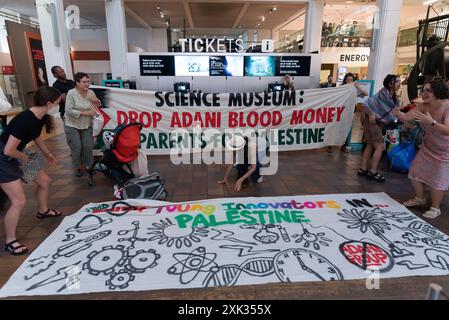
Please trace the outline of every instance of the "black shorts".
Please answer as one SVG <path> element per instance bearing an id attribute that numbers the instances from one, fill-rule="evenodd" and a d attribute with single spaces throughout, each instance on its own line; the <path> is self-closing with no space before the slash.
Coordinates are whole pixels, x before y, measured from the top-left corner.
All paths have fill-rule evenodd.
<path id="1" fill-rule="evenodd" d="M 236 165 L 237 173 L 237 180 L 245 175 L 248 171 L 251 166 L 250 164 L 244 165 L 246 164 L 238 164 Z M 255 172 L 253 173 L 252 174 L 250 177 L 253 182 L 257 182 L 257 180 L 261 177 L 260 172 L 260 165 L 261 164 L 257 163 Z M 245 182 L 247 181 L 246 179 Z"/>
<path id="2" fill-rule="evenodd" d="M 20 168 L 20 162 L 16 159 L 11 158 L 5 155 L 4 154 L 4 144 L 0 142 L 0 183 L 6 183 L 14 181 L 19 179 L 23 176 L 23 172 Z"/>

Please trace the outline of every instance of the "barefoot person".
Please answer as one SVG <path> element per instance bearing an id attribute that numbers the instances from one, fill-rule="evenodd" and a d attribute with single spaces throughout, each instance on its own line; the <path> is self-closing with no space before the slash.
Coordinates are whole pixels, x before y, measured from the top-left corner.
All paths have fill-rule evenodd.
<path id="1" fill-rule="evenodd" d="M 405 202 L 404 205 L 408 207 L 423 206 L 427 204 L 427 200 L 424 195 L 424 186 L 430 187 L 431 191 L 431 208 L 423 216 L 430 219 L 438 217 L 441 213 L 440 205 L 446 192 L 449 190 L 449 89 L 442 78 L 437 78 L 425 84 L 422 95 L 422 99 L 424 103 L 420 104 L 414 109 L 406 113 L 402 113 L 396 108 L 395 113 L 401 121 L 410 121 L 415 120 L 419 122 L 425 133 L 422 145 L 412 164 L 408 176 L 415 191 L 415 197 Z"/>
<path id="2" fill-rule="evenodd" d="M 246 183 L 249 177 L 254 183 L 260 183 L 264 180 L 260 173 L 260 164 L 258 160 L 257 149 L 257 144 L 249 142 L 248 137 L 243 137 L 239 135 L 236 135 L 228 142 L 227 149 L 233 152 L 233 156 L 234 164 L 227 164 L 226 171 L 223 180 L 218 181 L 218 184 L 227 184 L 229 175 L 230 175 L 235 165 L 237 172 L 237 179 L 234 188 L 236 192 L 241 191 L 243 183 Z"/>
<path id="3" fill-rule="evenodd" d="M 45 156 L 50 165 L 56 164 L 56 160 L 43 141 L 40 137 L 43 127 L 46 126 L 47 133 L 52 130 L 51 117 L 47 114 L 57 113 L 60 101 L 60 94 L 58 90 L 47 86 L 43 86 L 38 89 L 34 95 L 34 105 L 28 109 L 22 112 L 12 119 L 0 137 L 0 187 L 7 195 L 11 203 L 9 208 L 6 213 L 4 220 L 6 241 L 5 242 L 5 250 L 13 255 L 18 255 L 26 253 L 28 249 L 16 240 L 16 230 L 21 212 L 25 205 L 25 194 L 22 179 L 24 172 L 21 168 L 25 167 L 31 163 L 30 155 L 23 150 L 29 142 L 33 141 Z M 34 181 L 37 186 L 36 194 L 38 205 L 37 218 L 56 217 L 62 215 L 59 211 L 48 208 L 48 193 L 51 180 L 44 170 L 38 170 L 34 175 Z"/>

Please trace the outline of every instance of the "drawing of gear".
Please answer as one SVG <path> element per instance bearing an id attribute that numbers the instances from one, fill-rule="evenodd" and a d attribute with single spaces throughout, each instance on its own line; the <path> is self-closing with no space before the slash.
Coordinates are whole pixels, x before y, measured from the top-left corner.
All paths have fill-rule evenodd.
<path id="1" fill-rule="evenodd" d="M 128 287 L 130 282 L 131 282 L 136 278 L 132 274 L 123 269 L 118 272 L 111 274 L 110 279 L 106 281 L 106 285 L 112 290 L 118 289 L 122 289 L 122 290 Z"/>
<path id="2" fill-rule="evenodd" d="M 136 252 L 136 254 L 128 258 L 125 267 L 128 270 L 133 273 L 144 273 L 147 269 L 155 267 L 157 264 L 157 260 L 162 256 L 152 249 L 147 250 L 140 250 Z"/>
<path id="3" fill-rule="evenodd" d="M 87 258 L 90 259 L 83 265 L 83 269 L 87 269 L 89 274 L 96 276 L 103 274 L 107 275 L 113 273 L 116 267 L 122 267 L 128 259 L 128 253 L 123 245 L 117 245 L 116 247 L 108 246 L 104 247 L 99 251 L 94 251 L 89 254 Z"/>

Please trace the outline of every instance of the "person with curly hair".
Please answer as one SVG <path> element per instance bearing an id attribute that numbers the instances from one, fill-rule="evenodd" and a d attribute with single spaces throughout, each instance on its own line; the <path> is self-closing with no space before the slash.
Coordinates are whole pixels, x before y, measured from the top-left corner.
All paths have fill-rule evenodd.
<path id="1" fill-rule="evenodd" d="M 406 113 L 402 113 L 397 107 L 394 112 L 401 121 L 410 121 L 415 120 L 419 122 L 424 131 L 423 142 L 419 151 L 412 164 L 408 176 L 415 191 L 415 197 L 405 202 L 404 205 L 408 207 L 423 206 L 427 204 L 427 200 L 424 194 L 424 187 L 427 186 L 431 188 L 431 207 L 423 216 L 430 219 L 437 218 L 441 213 L 440 207 L 445 194 L 449 189 L 449 89 L 443 78 L 437 77 L 432 80 L 427 82 L 422 91 L 422 97 L 423 103 L 418 104 L 416 108 Z"/>

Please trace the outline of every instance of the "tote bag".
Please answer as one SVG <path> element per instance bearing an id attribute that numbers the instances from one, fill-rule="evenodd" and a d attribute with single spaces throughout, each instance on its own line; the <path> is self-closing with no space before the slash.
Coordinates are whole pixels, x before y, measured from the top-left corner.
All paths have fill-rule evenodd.
<path id="1" fill-rule="evenodd" d="M 138 157 L 132 162 L 131 163 L 131 169 L 136 177 L 140 177 L 148 175 L 148 163 L 146 155 L 141 151 L 139 149 L 138 153 Z"/>
<path id="2" fill-rule="evenodd" d="M 98 108 L 94 107 L 97 112 L 95 116 L 93 117 L 92 130 L 92 134 L 94 138 L 98 136 L 101 132 L 103 128 L 104 124 L 104 118 Z"/>

